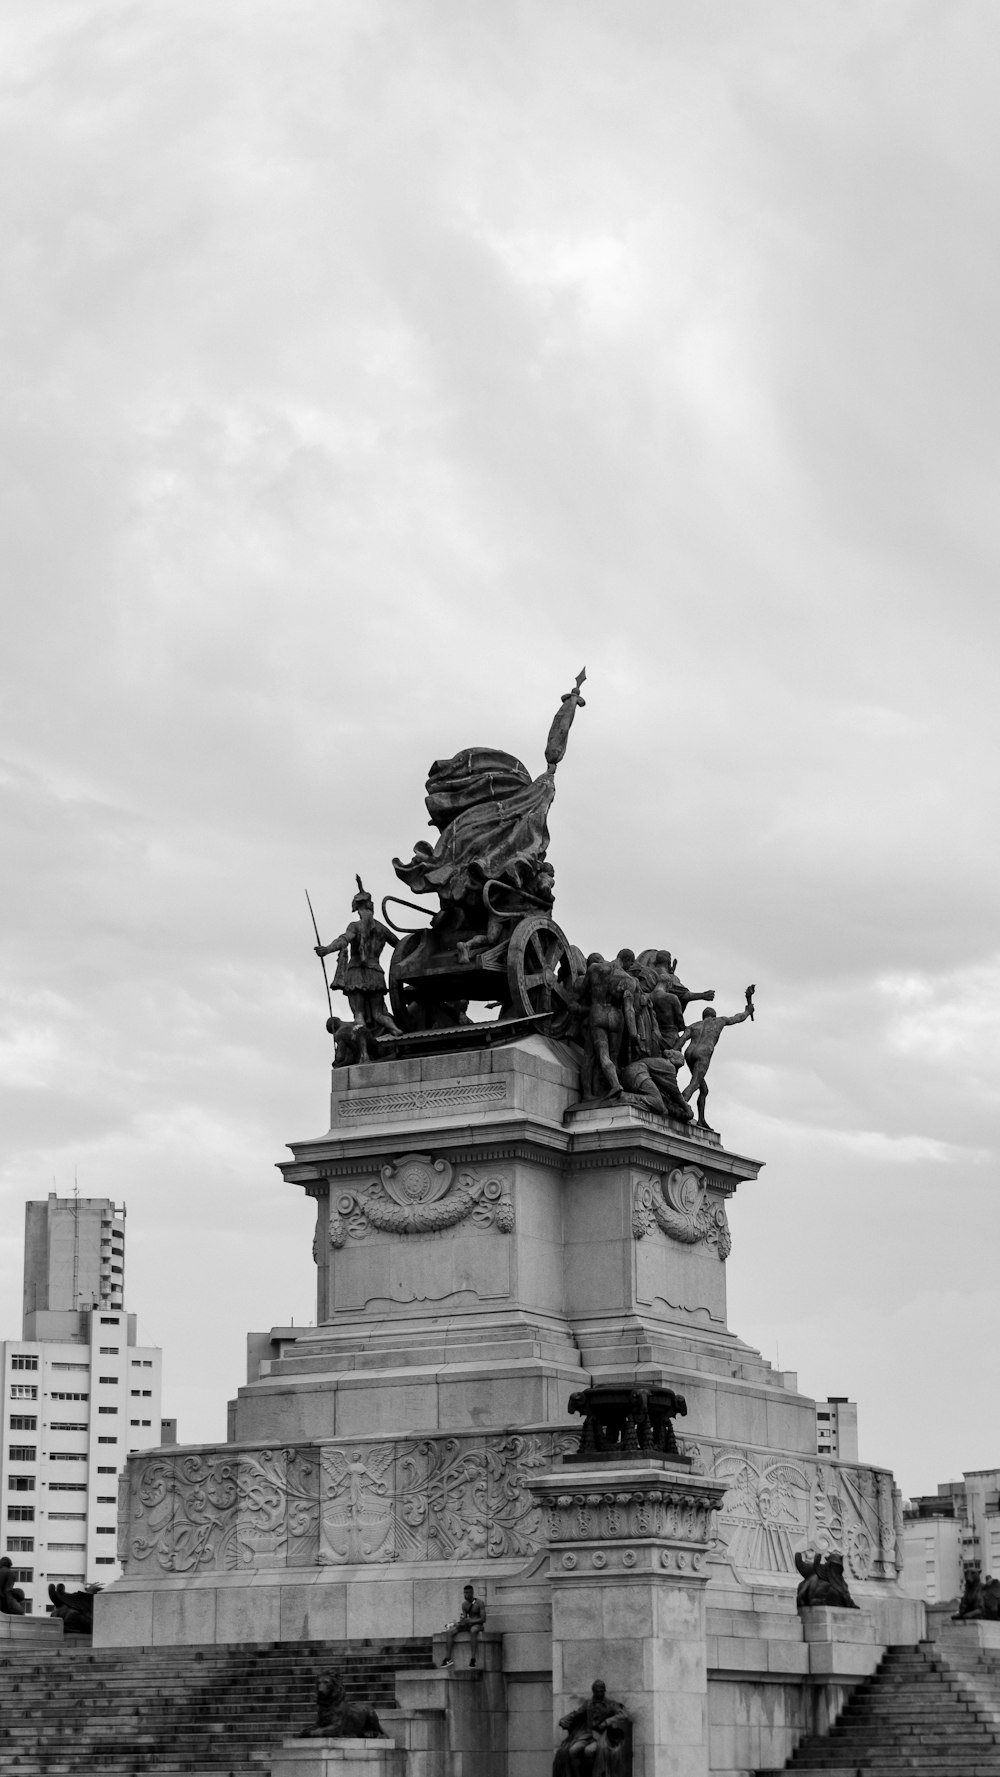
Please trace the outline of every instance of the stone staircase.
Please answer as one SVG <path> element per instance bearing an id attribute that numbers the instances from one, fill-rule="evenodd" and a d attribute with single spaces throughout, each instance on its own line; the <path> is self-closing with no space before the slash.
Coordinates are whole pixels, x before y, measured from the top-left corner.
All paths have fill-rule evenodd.
<path id="1" fill-rule="evenodd" d="M 926 1642 L 915 1648 L 890 1647 L 875 1673 L 855 1690 L 830 1734 L 811 1736 L 802 1742 L 784 1769 L 791 1772 L 826 1771 L 829 1777 L 857 1777 L 861 1774 L 923 1773 L 925 1777 L 1000 1777 L 1000 1687 L 992 1691 L 985 1671 L 978 1682 L 942 1655 L 936 1643 Z"/>
<path id="2" fill-rule="evenodd" d="M 165 1777 L 169 1772 L 211 1777 L 260 1777 L 265 1767 L 251 1755 L 314 1723 L 316 1681 L 325 1671 L 338 1670 L 350 1696 L 371 1701 L 378 1708 L 394 1707 L 393 1675 L 400 1669 L 427 1669 L 433 1664 L 430 1640 L 392 1642 L 314 1642 L 92 1650 L 88 1642 L 69 1641 L 43 1650 L 23 1648 L 0 1657 L 0 1773 L 5 1777 Z"/>

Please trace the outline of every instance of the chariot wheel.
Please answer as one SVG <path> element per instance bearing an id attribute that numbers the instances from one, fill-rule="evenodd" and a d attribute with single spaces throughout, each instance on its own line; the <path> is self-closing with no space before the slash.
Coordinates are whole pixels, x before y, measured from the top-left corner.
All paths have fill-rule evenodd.
<path id="1" fill-rule="evenodd" d="M 405 990 L 405 979 L 408 961 L 423 940 L 424 932 L 411 932 L 402 936 L 393 951 L 388 974 L 388 989 L 392 1016 L 400 1031 L 406 1032 L 413 1028 L 413 1021 Z"/>
<path id="2" fill-rule="evenodd" d="M 548 1015 L 566 1005 L 572 996 L 579 977 L 578 954 L 558 925 L 544 914 L 526 916 L 515 928 L 510 939 L 507 956 L 507 972 L 511 1015 L 527 1017 Z"/>

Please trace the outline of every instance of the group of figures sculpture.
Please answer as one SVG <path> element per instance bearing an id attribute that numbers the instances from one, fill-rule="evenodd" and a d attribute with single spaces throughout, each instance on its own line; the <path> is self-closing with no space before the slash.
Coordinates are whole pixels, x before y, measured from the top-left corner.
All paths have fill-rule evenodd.
<path id="1" fill-rule="evenodd" d="M 509 1027 L 511 1037 L 530 1027 L 579 1046 L 583 1102 L 628 1096 L 649 1110 L 687 1122 L 706 1123 L 709 1067 L 724 1028 L 754 1018 L 753 985 L 746 989 L 743 1010 L 721 1017 L 709 1003 L 695 1022 L 687 1023 L 690 1004 L 715 1000 L 715 989 L 692 991 L 679 980 L 676 958 L 666 948 L 621 949 L 611 958 L 573 946 L 552 917 L 555 894 L 554 870 L 547 860 L 547 815 L 555 794 L 555 777 L 577 709 L 584 707 L 582 671 L 553 718 L 545 749 L 546 770 L 534 780 L 517 758 L 494 748 L 473 747 L 432 765 L 426 782 L 426 805 L 437 842 L 418 841 L 408 862 L 394 858 L 395 873 L 411 893 L 438 896 L 438 907 L 423 927 L 402 927 L 389 916 L 390 905 L 428 913 L 416 903 L 387 895 L 377 919 L 372 897 L 358 876 L 350 923 L 332 942 L 315 944 L 318 957 L 338 956 L 329 988 L 347 995 L 352 1018 L 328 1017 L 336 1066 L 389 1058 L 434 1033 L 434 1046 L 460 1048 Z M 497 1011 L 495 1025 L 475 1025 L 467 1010 L 474 1001 Z M 392 952 L 387 980 L 381 961 L 387 948 Z"/>

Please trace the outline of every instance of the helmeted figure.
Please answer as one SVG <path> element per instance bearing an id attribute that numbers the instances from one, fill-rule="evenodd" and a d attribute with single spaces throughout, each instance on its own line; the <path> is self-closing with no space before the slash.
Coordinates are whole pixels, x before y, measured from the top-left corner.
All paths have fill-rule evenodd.
<path id="1" fill-rule="evenodd" d="M 386 981 L 380 962 L 381 954 L 386 945 L 395 946 L 398 936 L 374 916 L 372 898 L 357 876 L 358 892 L 352 900 L 352 910 L 358 914 L 341 935 L 329 944 L 316 946 L 316 954 L 322 958 L 335 952 L 340 953 L 331 987 L 345 993 L 350 1005 L 354 1022 L 374 1032 L 381 1030 L 391 1034 L 397 1031 L 385 1005 Z"/>

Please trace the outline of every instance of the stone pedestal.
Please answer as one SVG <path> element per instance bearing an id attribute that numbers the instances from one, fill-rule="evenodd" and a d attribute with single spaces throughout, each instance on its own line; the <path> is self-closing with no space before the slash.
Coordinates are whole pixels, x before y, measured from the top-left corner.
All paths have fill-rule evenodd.
<path id="1" fill-rule="evenodd" d="M 553 1745 L 559 1739 L 559 1719 L 588 1699 L 594 1679 L 603 1678 L 610 1696 L 623 1703 L 632 1719 L 633 1777 L 706 1777 L 709 1769 L 705 1597 L 716 1510 L 725 1492 L 721 1485 L 661 1462 L 567 1467 L 537 1480 L 531 1489 L 543 1506 L 552 1591 Z"/>
<path id="2" fill-rule="evenodd" d="M 882 1644 L 919 1638 L 897 1584 L 898 1505 L 888 1473 L 816 1455 L 814 1403 L 727 1328 L 728 1201 L 759 1169 L 711 1135 L 620 1100 L 580 1108 L 577 1055 L 541 1036 L 497 1037 L 496 1046 L 369 1063 L 334 1073 L 329 1130 L 295 1145 L 282 1174 L 316 1201 L 317 1326 L 251 1335 L 247 1383 L 232 1406 L 228 1443 L 136 1453 L 121 1492 L 122 1578 L 95 1599 L 95 1646 L 318 1641 L 343 1644 L 432 1638 L 455 1615 L 469 1579 L 487 1604 L 483 1670 L 468 1672 L 468 1641 L 457 1642 L 455 1670 L 400 1673 L 388 1722 L 411 1777 L 550 1777 L 557 1719 L 602 1676 L 635 1717 L 635 1777 L 705 1772 L 706 1663 L 715 1773 L 779 1765 L 813 1723 L 813 1694 L 836 1699 Z M 674 1427 L 689 1470 L 644 1461 L 560 1466 L 581 1439 L 567 1399 L 595 1382 L 675 1389 L 688 1405 Z M 875 1618 L 874 1641 L 805 1639 L 795 1609 L 797 1549 L 840 1547 L 853 1594 Z M 708 1537 L 712 1506 L 724 1496 L 714 1543 Z M 316 1758 L 315 1743 L 300 1743 L 289 1756 Z"/>
<path id="3" fill-rule="evenodd" d="M 46 1644 L 62 1639 L 64 1631 L 63 1619 L 54 1617 L 10 1616 L 3 1614 L 0 1618 L 0 1642 L 10 1642 L 17 1645 Z M 73 1637 L 81 1642 L 85 1637 Z"/>
<path id="4" fill-rule="evenodd" d="M 854 1610 L 827 1606 L 814 1606 L 800 1612 L 804 1639 L 809 1651 L 809 1671 L 816 1678 L 854 1678 L 868 1675 L 876 1669 L 885 1650 L 885 1644 L 880 1642 L 872 1616 L 863 1609 Z"/>
<path id="5" fill-rule="evenodd" d="M 410 1739 L 408 1777 L 457 1777 L 507 1777 L 508 1719 L 506 1688 L 502 1672 L 502 1637 L 495 1633 L 480 1639 L 475 1670 L 469 1668 L 470 1644 L 465 1637 L 455 1643 L 453 1668 L 442 1668 L 438 1664 L 444 1653 L 444 1636 L 434 1637 L 435 1668 L 431 1671 L 397 1672 L 395 1682 L 397 1701 L 408 1721 L 440 1722 L 440 1736 L 424 1735 L 429 1750 L 423 1766 L 415 1756 L 418 1748 Z M 436 1744 L 441 1747 L 436 1764 L 429 1751 Z"/>
<path id="6" fill-rule="evenodd" d="M 256 1754 L 270 1777 L 406 1777 L 407 1754 L 392 1741 L 345 1737 L 285 1741 L 278 1752 Z"/>

